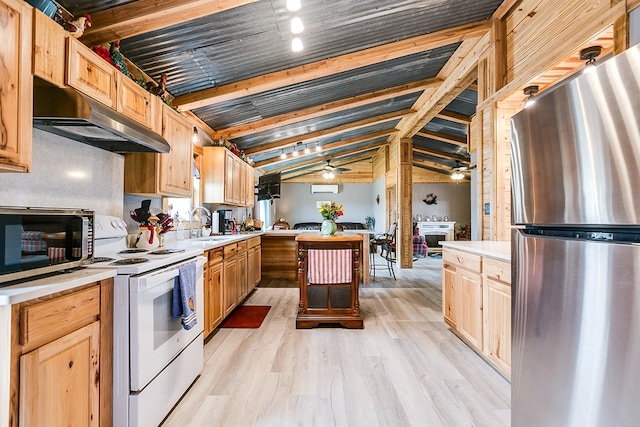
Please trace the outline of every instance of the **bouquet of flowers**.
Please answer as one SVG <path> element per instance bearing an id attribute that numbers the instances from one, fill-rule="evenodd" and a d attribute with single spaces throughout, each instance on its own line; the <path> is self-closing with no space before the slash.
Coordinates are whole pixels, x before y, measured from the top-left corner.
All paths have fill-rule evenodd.
<path id="1" fill-rule="evenodd" d="M 329 203 L 322 203 L 319 211 L 323 217 L 328 220 L 334 220 L 344 214 L 343 208 L 341 204 L 338 204 L 333 201 Z"/>

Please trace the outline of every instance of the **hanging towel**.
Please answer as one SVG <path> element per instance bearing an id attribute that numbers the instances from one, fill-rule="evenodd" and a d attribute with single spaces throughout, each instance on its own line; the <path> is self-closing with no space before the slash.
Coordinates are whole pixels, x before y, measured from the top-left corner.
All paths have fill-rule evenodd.
<path id="1" fill-rule="evenodd" d="M 197 324 L 196 311 L 196 268 L 195 263 L 191 263 L 179 268 L 179 273 L 175 280 L 173 292 L 172 307 L 172 317 L 175 318 L 182 316 L 182 325 L 187 331 Z"/>
<path id="2" fill-rule="evenodd" d="M 352 253 L 350 249 L 321 250 L 313 249 L 308 249 L 308 282 L 311 284 L 333 284 L 350 283 L 352 279 Z"/>

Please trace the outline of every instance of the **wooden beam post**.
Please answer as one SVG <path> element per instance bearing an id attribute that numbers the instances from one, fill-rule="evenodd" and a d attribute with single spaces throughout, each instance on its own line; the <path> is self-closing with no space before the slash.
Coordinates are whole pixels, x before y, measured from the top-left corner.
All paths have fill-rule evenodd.
<path id="1" fill-rule="evenodd" d="M 401 138 L 399 145 L 397 186 L 399 193 L 399 222 L 396 234 L 396 249 L 397 263 L 400 268 L 412 268 L 413 256 L 413 238 L 412 191 L 413 142 L 412 138 Z"/>

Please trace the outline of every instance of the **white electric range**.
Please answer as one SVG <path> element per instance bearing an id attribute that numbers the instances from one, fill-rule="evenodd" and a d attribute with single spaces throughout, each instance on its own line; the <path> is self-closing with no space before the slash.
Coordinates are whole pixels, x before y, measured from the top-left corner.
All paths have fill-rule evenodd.
<path id="1" fill-rule="evenodd" d="M 203 268 L 205 261 L 202 249 L 161 248 L 155 250 L 133 249 L 126 248 L 127 231 L 125 222 L 120 218 L 100 215 L 96 215 L 94 223 L 94 262 L 86 268 L 114 268 L 117 272 L 114 283 L 113 425 L 117 427 L 154 426 L 160 424 L 175 404 L 201 372 L 203 365 L 203 341 L 204 309 Z M 196 264 L 196 326 L 188 330 L 182 326 L 180 318 L 172 318 L 171 311 L 174 284 L 180 268 L 192 263 Z"/>

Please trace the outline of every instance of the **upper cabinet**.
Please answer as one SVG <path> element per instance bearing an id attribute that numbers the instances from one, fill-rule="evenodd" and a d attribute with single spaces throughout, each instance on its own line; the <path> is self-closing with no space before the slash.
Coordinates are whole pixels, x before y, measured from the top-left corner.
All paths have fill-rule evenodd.
<path id="1" fill-rule="evenodd" d="M 166 105 L 162 105 L 162 135 L 169 143 L 171 147 L 170 152 L 165 154 L 147 153 L 131 153 L 125 155 L 125 170 L 124 189 L 125 193 L 158 196 L 191 197 L 191 183 L 193 152 L 191 140 L 192 132 L 192 127 L 186 119 Z"/>
<path id="2" fill-rule="evenodd" d="M 90 96 L 111 108 L 116 109 L 116 68 L 104 60 L 83 44 L 77 40 L 71 37 L 67 37 L 67 51 L 68 55 L 67 68 L 67 84 Z"/>
<path id="3" fill-rule="evenodd" d="M 32 126 L 33 117 L 32 108 L 32 99 L 33 85 L 31 72 L 32 26 L 32 8 L 22 0 L 0 0 L 0 20 L 2 24 L 2 30 L 3 40 L 0 44 L 0 171 L 11 172 L 29 172 L 31 166 Z"/>
<path id="4" fill-rule="evenodd" d="M 253 168 L 227 149 L 220 146 L 209 146 L 203 147 L 202 164 L 203 202 L 208 203 L 226 204 L 234 206 L 251 207 L 254 203 L 254 173 Z"/>
<path id="5" fill-rule="evenodd" d="M 41 78 L 59 87 L 65 86 L 66 50 L 66 33 L 60 25 L 37 9 L 33 8 L 33 75 Z"/>

